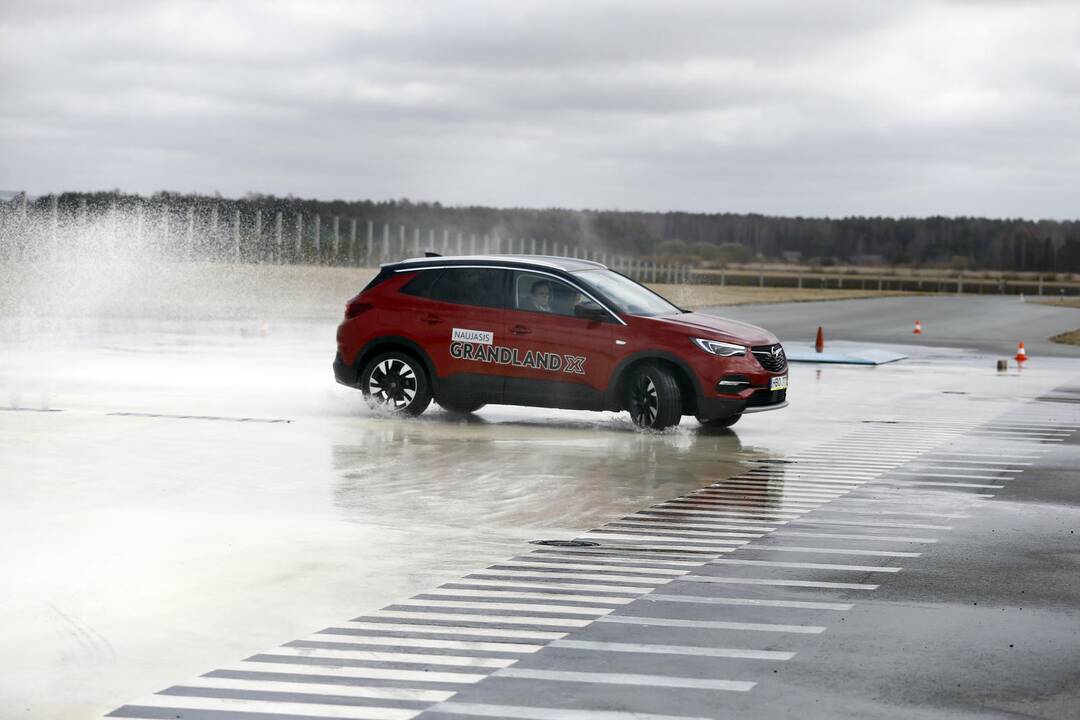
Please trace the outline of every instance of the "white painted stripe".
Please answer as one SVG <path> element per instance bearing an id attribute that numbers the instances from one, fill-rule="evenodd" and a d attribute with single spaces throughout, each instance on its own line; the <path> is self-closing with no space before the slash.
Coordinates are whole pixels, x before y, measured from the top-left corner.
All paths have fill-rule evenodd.
<path id="1" fill-rule="evenodd" d="M 626 539 L 612 542 L 619 543 L 608 547 L 617 547 L 629 550 L 638 550 L 646 552 L 677 551 L 681 553 L 692 553 L 699 558 L 698 565 L 708 559 L 708 555 L 730 552 L 738 548 L 732 547 L 722 547 L 698 544 L 692 539 L 685 539 L 683 544 L 670 544 L 658 541 L 642 541 Z"/>
<path id="2" fill-rule="evenodd" d="M 632 593 L 638 594 L 649 591 L 647 588 L 636 587 L 613 584 L 596 584 L 576 583 L 572 581 L 564 582 L 534 582 L 512 575 L 506 575 L 504 579 L 490 579 L 466 577 L 454 583 L 483 586 L 515 588 L 530 588 L 539 591 L 545 589 L 581 591 L 593 592 Z M 484 573 L 488 575 L 497 575 L 497 573 Z"/>
<path id="3" fill-rule="evenodd" d="M 710 720 L 707 718 L 700 718 L 685 716 L 671 716 L 632 712 L 555 708 L 547 708 L 471 703 L 447 702 L 428 709 L 428 711 L 459 715 L 500 718 L 516 720 Z"/>
<path id="4" fill-rule="evenodd" d="M 523 571 L 518 573 L 511 569 L 504 570 L 486 570 L 475 573 L 479 575 L 496 576 L 511 584 L 519 584 L 519 581 L 527 581 L 540 582 L 549 581 L 553 583 L 572 583 L 583 580 L 594 580 L 604 584 L 610 583 L 614 586 L 621 582 L 627 583 L 631 582 L 646 585 L 662 585 L 668 583 L 670 578 L 647 577 L 625 574 L 597 575 L 588 574 L 572 575 L 561 575 L 557 572 L 538 574 L 528 574 Z M 643 588 L 634 588 L 635 591 L 642 592 Z M 600 589 L 601 585 L 596 585 L 594 589 Z"/>
<path id="5" fill-rule="evenodd" d="M 560 570 L 585 570 L 593 572 L 608 572 L 630 575 L 638 574 L 633 570 L 638 570 L 656 575 L 681 575 L 685 570 L 645 567 L 636 567 L 630 566 L 622 568 L 588 563 L 583 561 L 574 563 L 568 562 L 560 562 L 546 563 L 537 561 L 511 560 L 498 563 L 492 566 L 501 569 L 512 568 L 522 568 L 533 572 L 537 569 Z"/>
<path id="6" fill-rule="evenodd" d="M 758 520 L 743 520 L 730 517 L 720 517 L 709 511 L 697 510 L 687 510 L 676 508 L 665 508 L 659 509 L 652 509 L 640 511 L 638 515 L 663 515 L 667 514 L 681 516 L 708 518 L 715 518 L 725 523 L 740 524 L 745 522 L 747 527 L 767 527 L 766 522 L 770 525 L 778 525 L 783 524 L 787 521 L 781 520 L 772 520 L 768 521 Z"/>
<path id="7" fill-rule="evenodd" d="M 441 702 L 455 695 L 455 691 L 413 689 L 403 688 L 311 683 L 292 681 L 264 680 L 211 677 L 202 676 L 183 683 L 181 687 L 232 689 L 249 691 L 303 693 L 307 694 L 427 702 Z"/>
<path id="8" fill-rule="evenodd" d="M 819 581 L 786 580 L 776 579 L 732 577 L 689 575 L 679 579 L 683 581 L 728 584 L 739 584 L 790 587 L 824 588 L 835 589 L 874 590 L 878 588 L 879 584 L 859 583 L 843 583 Z"/>
<path id="9" fill-rule="evenodd" d="M 812 563 L 777 561 L 734 559 L 719 559 L 709 562 L 713 564 L 770 567 L 793 569 L 816 569 L 836 571 L 852 571 L 894 573 L 899 572 L 903 568 L 836 564 Z"/>
<path id="10" fill-rule="evenodd" d="M 596 621 L 606 623 L 663 627 L 674 627 L 701 630 L 737 630 L 771 632 L 779 632 L 801 634 L 818 634 L 824 632 L 826 628 L 822 626 L 792 625 L 761 623 L 749 623 L 729 621 L 712 621 L 688 620 L 620 615 L 601 618 Z"/>
<path id="11" fill-rule="evenodd" d="M 900 516 L 923 517 L 954 519 L 966 519 L 972 517 L 970 514 L 956 513 L 945 513 L 914 511 L 848 508 L 830 506 L 822 508 L 818 512 L 870 516 Z"/>
<path id="12" fill-rule="evenodd" d="M 131 705 L 160 708 L 174 708 L 190 710 L 230 711 L 235 712 L 260 713 L 272 715 L 314 715 L 327 718 L 340 718 L 352 720 L 409 720 L 420 714 L 421 710 L 372 707 L 359 707 L 280 700 L 270 701 L 223 698 L 207 698 L 165 695 L 156 695 Z"/>
<path id="13" fill-rule="evenodd" d="M 458 609 L 469 609 L 486 611 L 495 610 L 528 611 L 567 613 L 587 615 L 599 615 L 611 612 L 612 608 L 601 608 L 581 606 L 555 605 L 548 603 L 479 602 L 474 601 L 411 599 L 393 604 L 397 607 L 424 607 Z"/>
<path id="14" fill-rule="evenodd" d="M 315 634 L 307 637 L 304 641 L 343 644 L 353 644 L 360 646 L 413 647 L 425 649 L 443 649 L 467 651 L 486 651 L 531 653 L 543 647 L 543 643 L 519 643 L 426 639 L 393 637 L 370 635 Z M 554 633 L 561 636 L 563 633 Z"/>
<path id="15" fill-rule="evenodd" d="M 704 527 L 763 532 L 769 532 L 776 528 L 767 525 L 763 525 L 759 523 L 747 525 L 735 524 L 737 521 L 727 519 L 723 520 L 712 521 L 703 515 L 690 512 L 674 510 L 665 510 L 661 511 L 643 510 L 633 516 L 623 519 L 632 519 L 636 517 L 642 519 L 655 519 L 659 517 L 671 517 L 675 519 L 689 520 L 693 518 L 698 518 L 697 524 Z"/>
<path id="16" fill-rule="evenodd" d="M 473 666 L 478 668 L 489 667 L 503 667 L 513 663 L 516 659 L 493 658 L 465 656 L 432 655 L 407 652 L 390 652 L 358 650 L 345 650 L 281 646 L 261 655 L 287 656 L 331 660 L 356 660 L 378 662 L 392 662 L 431 665 L 450 665 Z"/>
<path id="17" fill-rule="evenodd" d="M 865 483 L 857 483 L 843 482 L 837 483 L 806 480 L 800 480 L 793 478 L 772 478 L 741 475 L 725 481 L 720 486 L 711 486 L 702 492 L 745 490 L 753 490 L 758 492 L 778 494 L 794 493 L 817 496 L 843 494 L 859 487 Z"/>
<path id="18" fill-rule="evenodd" d="M 572 627 L 583 627 L 592 621 L 584 619 L 543 618 L 523 616 L 505 617 L 487 619 L 480 616 L 469 614 L 378 610 L 374 615 L 380 617 L 415 620 L 449 621 L 453 622 L 487 624 L 509 624 Z"/>
<path id="19" fill-rule="evenodd" d="M 659 520 L 621 520 L 606 524 L 604 528 L 644 530 L 658 531 L 669 530 L 676 532 L 692 533 L 694 537 L 699 537 L 735 538 L 751 540 L 763 537 L 764 533 L 753 533 L 730 531 L 715 531 L 701 525 L 676 522 L 667 522 Z"/>
<path id="20" fill-rule="evenodd" d="M 852 609 L 855 605 L 847 603 L 837 603 L 781 600 L 771 600 L 755 598 L 739 598 L 684 595 L 659 595 L 651 594 L 642 597 L 642 601 L 653 602 L 663 602 L 708 605 L 716 604 L 721 605 L 810 609 L 846 611 Z"/>
<path id="21" fill-rule="evenodd" d="M 726 500 L 717 500 L 699 497 L 684 497 L 676 500 L 666 501 L 663 505 L 676 504 L 707 508 L 714 508 L 718 511 L 732 512 L 738 515 L 756 515 L 785 517 L 807 511 L 803 504 L 791 508 L 791 503 L 771 505 L 747 501 L 741 502 Z M 812 507 L 821 503 L 806 503 Z"/>
<path id="22" fill-rule="evenodd" d="M 862 534 L 853 534 L 823 533 L 789 530 L 785 529 L 782 533 L 776 533 L 786 536 L 792 536 L 852 540 L 886 541 L 891 542 L 918 543 L 937 543 L 939 539 L 935 538 L 884 535 Z"/>
<path id="23" fill-rule="evenodd" d="M 973 452 L 936 451 L 928 454 L 930 456 L 936 456 L 941 455 L 945 456 L 989 458 L 1024 459 L 1037 459 L 1043 456 L 1044 452 L 1033 453 L 1011 452 L 1007 453 Z"/>
<path id="24" fill-rule="evenodd" d="M 482 637 L 501 637 L 517 639 L 544 640 L 561 638 L 565 636 L 566 632 L 533 630 L 518 630 L 496 629 L 477 627 L 460 627 L 438 626 L 408 623 L 375 623 L 360 621 L 348 621 L 340 628 L 346 630 L 359 629 L 371 631 L 378 630 L 418 633 L 429 633 L 433 635 L 458 635 Z M 331 632 L 339 628 L 327 628 L 323 634 L 347 637 L 355 637 L 351 634 L 343 633 L 338 634 Z"/>
<path id="25" fill-rule="evenodd" d="M 799 513 L 786 513 L 780 510 L 774 511 L 767 510 L 763 507 L 731 505 L 727 503 L 710 502 L 698 499 L 664 501 L 652 507 L 698 508 L 711 515 L 734 517 L 757 517 L 769 519 L 774 518 L 790 518 L 797 517 Z"/>
<path id="26" fill-rule="evenodd" d="M 249 660 L 224 669 L 243 672 L 255 671 L 305 675 L 314 675 L 355 678 L 447 683 L 462 684 L 473 684 L 488 676 L 484 674 L 443 671 L 403 670 L 379 668 L 350 667 L 304 664 L 294 664 L 271 662 L 267 663 Z"/>
<path id="27" fill-rule="evenodd" d="M 947 459 L 942 461 L 956 465 L 980 465 L 1025 466 L 1033 466 L 1034 462 L 1013 462 L 1001 460 L 971 460 Z M 919 461 L 911 464 L 929 464 L 935 461 L 929 460 L 927 461 Z"/>
<path id="28" fill-rule="evenodd" d="M 647 675 L 527 669 L 523 668 L 506 668 L 493 674 L 504 677 L 559 682 L 567 682 L 678 688 L 745 692 L 753 688 L 756 683 L 752 682 L 677 677 L 658 675 Z"/>
<path id="29" fill-rule="evenodd" d="M 903 484 L 909 486 L 923 486 L 942 487 L 965 488 L 996 489 L 1002 489 L 1005 485 L 995 484 L 975 484 L 969 483 L 947 482 L 913 481 L 898 481 L 898 484 Z"/>
<path id="30" fill-rule="evenodd" d="M 424 592 L 423 596 L 456 597 L 471 597 L 481 599 L 498 601 L 507 600 L 541 600 L 575 602 L 586 602 L 611 605 L 622 605 L 632 602 L 634 598 L 618 598 L 580 594 L 555 594 L 535 593 L 510 590 L 500 590 L 495 588 L 483 590 L 463 589 L 454 589 L 438 589 Z"/>
<path id="31" fill-rule="evenodd" d="M 756 490 L 734 488 L 729 490 L 701 492 L 693 493 L 687 497 L 695 499 L 718 500 L 729 502 L 768 503 L 775 503 L 779 506 L 795 506 L 816 505 L 835 497 L 839 497 L 845 493 L 814 493 L 788 492 L 784 490 L 770 491 L 766 489 Z"/>
<path id="32" fill-rule="evenodd" d="M 914 476 L 919 477 L 942 478 L 970 479 L 975 480 L 992 480 L 999 481 L 1005 479 L 994 475 L 981 475 L 950 473 L 931 473 L 915 471 L 893 471 L 890 475 Z"/>
<path id="33" fill-rule="evenodd" d="M 644 557 L 641 552 L 613 549 L 609 546 L 597 546 L 562 552 L 534 551 L 535 557 L 545 557 L 576 560 L 580 559 L 589 562 L 621 562 L 646 568 L 655 565 L 669 565 L 691 567 L 700 564 L 695 560 L 686 560 L 679 557 L 664 557 L 656 559 L 650 559 L 654 556 Z"/>
<path id="34" fill-rule="evenodd" d="M 970 471 L 985 472 L 1008 473 L 1015 474 L 1024 472 L 1023 468 L 983 467 L 968 467 L 952 465 L 943 465 L 936 462 L 921 462 L 910 464 L 915 466 L 924 467 L 930 470 L 939 471 Z"/>
<path id="35" fill-rule="evenodd" d="M 831 519 L 809 518 L 805 518 L 798 521 L 793 521 L 799 524 L 818 524 L 852 526 L 878 528 L 920 529 L 939 530 L 951 530 L 953 526 L 948 526 L 913 523 L 872 522 L 835 520 Z"/>
<path id="36" fill-rule="evenodd" d="M 861 550 L 845 548 L 829 548 L 794 546 L 787 546 L 767 545 L 756 549 L 772 552 L 795 552 L 850 555 L 884 557 L 920 557 L 923 553 L 915 552 L 884 551 L 878 550 Z"/>
<path id="37" fill-rule="evenodd" d="M 750 541 L 744 540 L 693 538 L 667 535 L 635 534 L 620 533 L 612 531 L 592 530 L 585 536 L 591 539 L 601 539 L 625 541 L 636 541 L 646 544 L 655 544 L 660 543 L 659 547 L 692 547 L 700 549 L 712 546 L 722 546 L 729 550 L 745 544 Z"/>
<path id="38" fill-rule="evenodd" d="M 717 648 L 700 646 L 658 645 L 635 643 L 620 643 L 568 640 L 559 640 L 551 643 L 549 647 L 586 650 L 600 652 L 619 652 L 645 654 L 661 654 L 684 655 L 696 657 L 714 657 L 779 661 L 786 661 L 795 656 L 795 652 L 769 651 L 730 648 Z"/>
<path id="39" fill-rule="evenodd" d="M 875 477 L 879 473 L 867 470 L 859 471 L 848 469 L 841 469 L 834 467 L 829 468 L 801 467 L 797 466 L 791 469 L 781 470 L 771 470 L 753 469 L 744 474 L 751 475 L 767 475 L 781 477 L 812 478 L 825 477 L 840 479 L 849 478 L 859 480 Z"/>

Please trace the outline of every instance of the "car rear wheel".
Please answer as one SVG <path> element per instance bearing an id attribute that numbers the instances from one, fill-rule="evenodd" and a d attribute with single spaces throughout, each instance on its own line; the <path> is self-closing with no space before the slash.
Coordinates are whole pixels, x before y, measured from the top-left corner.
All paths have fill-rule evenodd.
<path id="1" fill-rule="evenodd" d="M 413 416 L 421 414 L 429 405 L 432 398 L 429 383 L 425 369 L 417 359 L 400 352 L 386 352 L 373 357 L 363 368 L 360 379 L 360 388 L 364 396 L 371 405 L 384 408 L 393 412 Z"/>
<path id="2" fill-rule="evenodd" d="M 741 419 L 741 413 L 722 418 L 697 418 L 700 424 L 705 427 L 718 429 L 731 427 Z"/>
<path id="3" fill-rule="evenodd" d="M 678 425 L 682 414 L 682 400 L 679 387 L 671 372 L 654 365 L 644 365 L 634 372 L 627 385 L 626 406 L 635 425 L 645 429 L 661 430 Z"/>
<path id="4" fill-rule="evenodd" d="M 479 402 L 471 402 L 455 400 L 456 401 L 444 400 L 439 400 L 438 403 L 441 407 L 449 412 L 463 414 L 472 413 L 484 407 L 487 403 Z"/>

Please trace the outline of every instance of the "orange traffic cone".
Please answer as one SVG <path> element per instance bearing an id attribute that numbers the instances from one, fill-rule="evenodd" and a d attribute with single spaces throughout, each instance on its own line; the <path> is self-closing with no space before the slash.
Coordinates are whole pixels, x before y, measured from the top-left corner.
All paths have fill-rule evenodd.
<path id="1" fill-rule="evenodd" d="M 913 334 L 922 334 L 922 330 L 920 321 L 916 319 L 915 324 L 915 326 L 913 332 Z"/>
<path id="2" fill-rule="evenodd" d="M 1017 353 L 1014 358 L 1018 363 L 1023 363 L 1029 359 L 1024 348 L 1024 344 L 1021 340 L 1018 345 Z"/>
<path id="3" fill-rule="evenodd" d="M 815 343 L 815 348 L 816 352 L 821 353 L 823 352 L 825 344 L 824 337 L 823 328 L 819 325 L 817 332 Z"/>

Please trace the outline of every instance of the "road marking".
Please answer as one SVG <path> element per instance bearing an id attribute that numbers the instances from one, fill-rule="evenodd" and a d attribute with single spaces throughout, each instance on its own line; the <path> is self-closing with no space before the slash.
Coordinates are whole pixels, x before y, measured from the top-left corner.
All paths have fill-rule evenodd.
<path id="1" fill-rule="evenodd" d="M 547 670 L 516 668 L 508 668 L 494 672 L 496 676 L 547 681 L 661 687 L 746 692 L 755 686 L 755 682 L 676 677 L 669 676 Z"/>
<path id="2" fill-rule="evenodd" d="M 225 669 L 238 671 L 261 670 L 294 675 L 318 675 L 330 677 L 408 681 L 457 684 L 473 684 L 485 678 L 488 674 L 467 673 L 444 671 L 410 670 L 379 668 L 351 667 L 311 664 L 296 664 L 272 661 L 248 660 Z"/>
<path id="3" fill-rule="evenodd" d="M 973 517 L 969 514 L 955 513 L 943 513 L 912 511 L 886 510 L 877 509 L 839 508 L 829 506 L 820 508 L 819 512 L 870 516 L 893 515 L 919 517 L 946 518 L 947 519 L 965 519 Z"/>
<path id="4" fill-rule="evenodd" d="M 855 565 L 793 562 L 762 560 L 730 559 L 717 559 L 708 563 L 715 565 L 719 564 L 784 568 L 789 569 L 814 569 L 838 571 L 849 571 L 895 573 L 900 572 L 902 568 L 896 567 L 867 566 Z M 769 548 L 761 548 L 766 550 Z"/>
<path id="5" fill-rule="evenodd" d="M 682 574 L 685 570 L 654 568 L 641 568 L 627 567 L 625 571 L 598 563 L 579 562 L 575 563 L 566 562 L 562 563 L 556 562 L 546 563 L 539 559 L 533 560 L 512 560 L 491 565 L 487 568 L 503 570 L 519 568 L 530 572 L 554 570 L 561 572 L 576 570 L 603 575 L 607 573 L 638 576 L 654 578 Z"/>
<path id="6" fill-rule="evenodd" d="M 730 621 L 713 621 L 685 620 L 636 616 L 606 616 L 596 621 L 606 623 L 651 626 L 686 628 L 700 630 L 737 630 L 802 634 L 820 634 L 827 629 L 823 626 L 792 625 L 761 623 L 750 623 Z"/>
<path id="7" fill-rule="evenodd" d="M 480 590 L 500 588 L 509 591 L 522 590 L 556 596 L 583 592 L 611 597 L 632 598 L 647 590 L 646 588 L 628 586 L 548 582 L 533 582 L 509 580 L 464 579 L 456 582 L 443 584 L 438 588 L 453 589 L 465 589 Z"/>
<path id="8" fill-rule="evenodd" d="M 651 602 L 664 602 L 709 605 L 713 604 L 724 605 L 808 609 L 847 611 L 853 608 L 854 604 L 803 601 L 773 600 L 750 598 L 741 598 L 681 595 L 661 595 L 651 594 L 642 597 L 642 601 Z"/>
<path id="9" fill-rule="evenodd" d="M 514 639 L 522 639 L 543 640 L 563 638 L 567 633 L 563 631 L 517 630 L 496 629 L 479 627 L 458 627 L 396 622 L 384 622 L 348 621 L 345 627 L 330 627 L 318 632 L 321 634 L 355 636 L 358 630 L 371 631 L 380 630 L 426 634 L 436 637 L 457 635 L 479 637 L 502 637 Z"/>
<path id="10" fill-rule="evenodd" d="M 369 648 L 373 646 L 384 647 L 413 647 L 429 650 L 437 649 L 450 650 L 513 653 L 531 653 L 543 647 L 542 643 L 499 642 L 425 639 L 380 636 L 376 635 L 349 635 L 350 640 L 356 638 L 357 642 L 337 640 L 329 641 L 317 633 L 309 640 L 297 640 L 286 643 L 283 647 L 303 647 L 332 649 Z"/>
<path id="11" fill-rule="evenodd" d="M 483 667 L 504 667 L 517 661 L 512 659 L 466 656 L 435 655 L 407 652 L 393 652 L 354 650 L 329 650 L 301 647 L 281 646 L 268 653 L 255 656 L 262 658 L 273 657 L 278 658 L 293 657 L 313 660 L 326 660 L 328 664 L 343 661 L 362 661 L 427 665 L 453 665 Z"/>
<path id="12" fill-rule="evenodd" d="M 183 683 L 184 687 L 214 688 L 229 689 L 233 688 L 260 691 L 288 692 L 362 698 L 382 699 L 421 702 L 441 702 L 455 695 L 455 691 L 366 686 L 336 683 L 327 685 L 314 680 L 310 683 L 291 680 L 264 680 L 248 678 L 216 677 L 205 675 Z"/>
<path id="13" fill-rule="evenodd" d="M 611 612 L 613 608 L 603 608 L 567 605 L 555 605 L 548 603 L 480 602 L 473 600 L 464 600 L 460 601 L 431 599 L 418 599 L 414 598 L 396 603 L 388 607 L 394 608 L 401 607 L 407 608 L 412 607 L 446 608 L 479 613 L 490 613 L 496 610 L 525 611 L 529 612 L 536 611 L 564 614 L 585 615 L 598 615 Z"/>
<path id="14" fill-rule="evenodd" d="M 605 578 L 601 580 L 593 580 L 586 576 L 563 576 L 551 574 L 529 575 L 514 573 L 489 573 L 474 573 L 465 577 L 468 582 L 495 581 L 499 584 L 524 585 L 533 585 L 540 586 L 550 583 L 551 587 L 605 591 L 625 591 L 644 592 L 656 586 L 664 584 L 668 581 L 658 581 L 654 579 L 634 578 Z"/>
<path id="15" fill-rule="evenodd" d="M 161 716 L 146 711 L 150 709 L 176 709 L 175 717 L 184 717 L 183 710 L 198 710 L 245 713 L 264 713 L 270 715 L 292 714 L 325 718 L 339 718 L 353 720 L 410 720 L 420 714 L 422 710 L 410 709 L 349 706 L 285 700 L 268 701 L 225 698 L 211 698 L 168 695 L 156 695 L 114 711 L 109 717 L 139 718 L 144 717 L 154 718 Z"/>
<path id="16" fill-rule="evenodd" d="M 463 625 L 476 623 L 481 626 L 493 624 L 526 625 L 536 625 L 554 627 L 583 627 L 592 621 L 585 619 L 518 616 L 504 616 L 497 619 L 487 619 L 468 613 L 448 613 L 386 610 L 378 610 L 375 615 L 360 619 L 369 619 L 375 617 L 414 620 L 447 621 L 459 622 Z"/>
<path id="17" fill-rule="evenodd" d="M 862 534 L 819 533 L 815 532 L 799 531 L 785 529 L 782 531 L 777 531 L 777 535 L 819 538 L 861 540 L 884 541 L 912 543 L 937 543 L 939 539 L 935 538 Z"/>
<path id="18" fill-rule="evenodd" d="M 432 712 L 483 717 L 506 718 L 516 720 L 710 720 L 707 718 L 680 716 L 670 716 L 644 713 L 600 710 L 549 708 L 472 703 L 446 702 L 429 709 Z"/>
<path id="19" fill-rule="evenodd" d="M 582 602 L 612 605 L 620 605 L 632 602 L 634 598 L 618 598 L 593 595 L 556 595 L 508 590 L 500 590 L 493 588 L 482 590 L 460 589 L 439 589 L 428 591 L 412 598 L 418 600 L 426 599 L 437 600 L 452 598 L 474 598 L 477 602 L 486 601 L 529 600 L 542 600 L 572 603 L 577 602 Z"/>
<path id="20" fill-rule="evenodd" d="M 839 589 L 864 590 L 876 590 L 879 586 L 878 584 L 860 583 L 843 583 L 818 581 L 785 580 L 758 578 L 726 577 L 717 576 L 689 575 L 680 578 L 681 581 L 728 584 L 739 584 L 773 586 Z"/>
<path id="21" fill-rule="evenodd" d="M 915 552 L 906 552 L 871 550 L 862 550 L 843 548 L 828 548 L 793 546 L 764 545 L 766 546 L 756 547 L 751 549 L 773 552 L 796 552 L 851 555 L 885 557 L 920 557 L 923 553 Z"/>
<path id="22" fill-rule="evenodd" d="M 520 562 L 537 563 L 545 563 L 551 565 L 571 566 L 575 564 L 585 564 L 617 569 L 641 569 L 664 574 L 676 574 L 696 565 L 695 561 L 677 560 L 670 561 L 638 559 L 631 553 L 623 552 L 615 553 L 601 549 L 611 546 L 602 546 L 598 552 L 590 552 L 591 548 L 582 548 L 580 552 L 573 551 L 554 553 L 536 553 L 524 556 Z"/>
<path id="23" fill-rule="evenodd" d="M 565 640 L 551 642 L 550 647 L 586 650 L 600 652 L 621 652 L 630 653 L 686 655 L 696 657 L 714 657 L 779 661 L 786 661 L 795 656 L 795 652 L 753 650 L 732 648 L 718 648 L 699 646 L 667 645 L 657 645 L 637 643 L 623 643 Z"/>
<path id="24" fill-rule="evenodd" d="M 671 547 L 675 548 L 692 547 L 696 549 L 715 547 L 718 552 L 732 550 L 749 541 L 741 540 L 729 540 L 696 538 L 686 535 L 679 536 L 665 535 L 657 535 L 650 533 L 642 533 L 592 530 L 587 533 L 587 537 L 591 539 L 601 539 L 625 541 L 637 541 L 663 547 Z M 696 540 L 697 542 L 689 543 L 685 540 Z M 683 538 L 682 543 L 676 538 Z"/>
<path id="25" fill-rule="evenodd" d="M 1006 479 L 992 475 L 978 475 L 950 473 L 930 473 L 914 471 L 894 471 L 888 474 L 895 475 L 936 478 L 951 478 L 981 480 L 993 480 L 1000 481 Z"/>
<path id="26" fill-rule="evenodd" d="M 975 484 L 969 483 L 947 482 L 915 481 L 896 481 L 900 484 L 908 486 L 921 486 L 942 487 L 965 488 L 994 489 L 1003 489 L 1005 485 L 995 484 Z"/>
<path id="27" fill-rule="evenodd" d="M 882 528 L 915 529 L 942 530 L 952 530 L 953 526 L 948 526 L 913 523 L 873 522 L 836 520 L 812 518 L 807 517 L 793 522 L 799 524 L 819 524 Z"/>

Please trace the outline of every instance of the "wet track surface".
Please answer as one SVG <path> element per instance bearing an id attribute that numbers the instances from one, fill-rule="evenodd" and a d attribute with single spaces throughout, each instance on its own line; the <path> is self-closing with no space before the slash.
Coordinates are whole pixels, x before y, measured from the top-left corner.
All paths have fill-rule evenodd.
<path id="1" fill-rule="evenodd" d="M 625 416 L 490 407 L 466 419 L 434 409 L 414 422 L 370 413 L 352 392 L 329 383 L 328 325 L 274 323 L 263 338 L 255 325 L 189 322 L 52 327 L 67 343 L 49 353 L 20 336 L 0 367 L 8 409 L 0 414 L 3 495 L 0 567 L 13 582 L 3 594 L 2 696 L 12 715 L 30 717 L 259 718 L 448 718 L 813 717 L 1068 717 L 1080 703 L 1079 477 L 1080 370 L 1068 359 L 1038 360 L 1021 372 L 994 373 L 992 359 L 969 350 L 915 348 L 908 362 L 874 368 L 792 366 L 791 408 L 746 418 L 731 431 L 706 433 L 690 417 L 671 434 L 638 434 Z M 540 547 L 526 541 L 555 538 L 598 543 L 580 548 Z"/>

